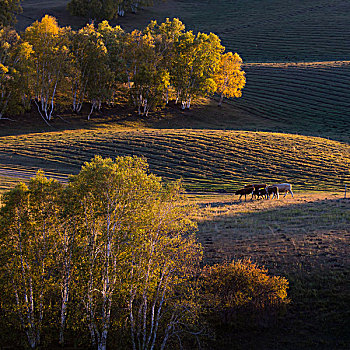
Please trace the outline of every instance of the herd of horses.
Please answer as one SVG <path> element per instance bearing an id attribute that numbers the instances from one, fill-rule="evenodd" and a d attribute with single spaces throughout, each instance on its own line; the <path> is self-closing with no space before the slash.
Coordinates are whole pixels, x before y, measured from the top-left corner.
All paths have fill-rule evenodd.
<path id="1" fill-rule="evenodd" d="M 288 183 L 284 183 L 280 184 L 272 185 L 268 186 L 267 184 L 250 184 L 243 187 L 245 188 L 240 189 L 235 192 L 235 195 L 240 195 L 239 200 L 241 200 L 242 196 L 245 196 L 245 202 L 247 195 L 251 195 L 251 199 L 255 198 L 259 199 L 261 198 L 266 199 L 275 198 L 279 199 L 279 194 L 284 192 L 284 198 L 289 192 L 293 198 L 294 196 L 292 190 L 292 185 Z"/>

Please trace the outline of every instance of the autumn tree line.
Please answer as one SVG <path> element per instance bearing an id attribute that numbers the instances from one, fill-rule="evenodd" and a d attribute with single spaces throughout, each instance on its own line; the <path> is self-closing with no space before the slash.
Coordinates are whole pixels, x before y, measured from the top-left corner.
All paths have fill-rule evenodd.
<path id="1" fill-rule="evenodd" d="M 224 97 L 241 97 L 241 91 L 245 84 L 245 75 L 242 69 L 242 60 L 237 53 L 225 52 L 218 36 L 214 34 L 195 33 L 186 30 L 182 22 L 176 18 L 160 24 L 153 20 L 143 31 L 135 30 L 130 33 L 125 32 L 118 26 L 112 27 L 106 20 L 97 25 L 89 24 L 76 32 L 69 27 L 59 27 L 55 19 L 47 15 L 27 28 L 21 36 L 9 27 L 3 27 L 0 31 L 0 118 L 18 114 L 35 105 L 42 118 L 48 123 L 54 117 L 57 108 L 71 109 L 74 113 L 81 113 L 83 105 L 89 105 L 88 118 L 104 104 L 113 105 L 125 95 L 141 116 L 147 116 L 150 110 L 164 107 L 171 99 L 183 108 L 190 108 L 192 101 L 196 98 L 217 93 L 220 97 L 220 105 Z"/>
<path id="2" fill-rule="evenodd" d="M 137 13 L 139 9 L 155 5 L 153 0 L 70 0 L 67 6 L 68 10 L 72 15 L 84 17 L 90 20 L 97 21 L 105 19 L 110 20 L 115 19 L 119 16 L 123 16 L 128 12 Z M 0 26 L 6 26 L 13 25 L 16 21 L 16 16 L 22 12 L 21 4 L 21 0 L 1 0 L 0 13 Z"/>
<path id="3" fill-rule="evenodd" d="M 187 201 L 180 181 L 164 184 L 160 178 L 150 173 L 145 159 L 136 157 L 119 157 L 114 160 L 97 157 L 84 164 L 79 174 L 70 177 L 67 185 L 48 178 L 41 171 L 26 184 L 21 183 L 3 195 L 0 213 L 0 285 L 1 289 L 0 308 L 0 343 L 8 349 L 28 348 L 37 349 L 64 347 L 83 349 L 185 349 L 204 348 L 214 340 L 216 329 L 232 324 L 253 325 L 261 319 L 273 318 L 287 302 L 287 281 L 284 277 L 273 276 L 249 261 L 239 261 L 208 266 L 203 263 L 203 251 L 195 236 L 196 224 L 193 218 L 197 209 Z"/>
<path id="4" fill-rule="evenodd" d="M 71 14 L 91 19 L 92 20 L 99 20 L 103 19 L 110 20 L 117 18 L 119 16 L 124 16 L 128 12 L 137 13 L 139 9 L 150 6 L 154 5 L 154 0 L 71 0 L 68 4 L 67 8 Z"/>

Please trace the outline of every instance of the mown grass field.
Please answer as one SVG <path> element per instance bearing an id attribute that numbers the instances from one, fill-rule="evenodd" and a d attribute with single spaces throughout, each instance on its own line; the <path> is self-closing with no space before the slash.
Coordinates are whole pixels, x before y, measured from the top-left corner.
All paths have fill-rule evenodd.
<path id="1" fill-rule="evenodd" d="M 128 14 L 123 18 L 118 18 L 114 23 L 119 24 L 128 31 L 136 27 L 142 28 L 148 24 L 150 20 L 155 19 L 162 21 L 167 17 L 178 17 L 186 24 L 187 28 L 196 31 L 212 32 L 217 33 L 228 50 L 238 52 L 246 62 L 320 61 L 348 60 L 350 52 L 350 29 L 348 24 L 350 19 L 350 3 L 346 0 L 258 0 L 233 1 L 229 0 L 169 0 L 165 2 L 159 1 L 155 7 L 148 8 L 136 14 Z M 22 4 L 24 10 L 22 15 L 18 17 L 17 29 L 21 30 L 46 13 L 56 16 L 61 26 L 68 25 L 77 28 L 83 25 L 88 20 L 70 16 L 65 7 L 69 0 L 24 0 Z"/>
<path id="2" fill-rule="evenodd" d="M 0 149 L 1 163 L 7 167 L 15 166 L 43 168 L 60 173 L 77 173 L 84 161 L 88 161 L 96 154 L 112 158 L 123 155 L 134 155 L 146 157 L 150 165 L 150 170 L 167 180 L 183 177 L 186 189 L 200 191 L 226 190 L 231 192 L 245 184 L 253 182 L 263 182 L 272 183 L 291 182 L 296 190 L 342 190 L 346 183 L 350 183 L 350 145 L 325 139 L 286 134 L 242 131 L 142 129 L 141 130 L 114 128 L 98 128 L 93 130 L 80 130 L 9 136 L 1 137 Z"/>
<path id="3" fill-rule="evenodd" d="M 243 93 L 243 98 L 230 101 L 235 109 L 266 118 L 266 128 L 270 125 L 270 130 L 279 129 L 285 132 L 300 133 L 308 135 L 321 136 L 350 143 L 350 94 L 347 82 L 350 78 L 350 62 L 327 62 L 319 63 L 315 62 L 311 64 L 251 64 L 246 66 L 247 78 L 247 83 Z"/>

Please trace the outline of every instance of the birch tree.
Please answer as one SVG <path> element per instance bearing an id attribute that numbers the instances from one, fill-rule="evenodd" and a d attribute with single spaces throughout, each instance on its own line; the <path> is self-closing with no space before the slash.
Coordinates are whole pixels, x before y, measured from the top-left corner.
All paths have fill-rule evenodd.
<path id="1" fill-rule="evenodd" d="M 126 12 L 130 11 L 133 13 L 137 13 L 140 8 L 144 7 L 153 6 L 154 2 L 153 0 L 120 0 L 118 6 L 118 16 L 124 16 Z"/>
<path id="2" fill-rule="evenodd" d="M 138 115 L 147 116 L 150 110 L 162 103 L 164 90 L 166 90 L 170 83 L 170 77 L 169 73 L 165 67 L 161 65 L 162 57 L 155 49 L 155 44 L 154 39 L 150 33 L 143 34 L 142 32 L 136 30 L 126 36 L 123 55 L 124 61 L 124 74 L 129 91 L 131 99 L 138 111 Z"/>
<path id="3" fill-rule="evenodd" d="M 93 21 L 106 20 L 111 20 L 118 17 L 118 7 L 122 0 L 71 0 L 67 7 L 70 13 L 76 16 L 80 16 L 85 17 Z"/>
<path id="4" fill-rule="evenodd" d="M 188 315 L 184 310 L 186 303 L 186 293 L 180 293 L 181 289 L 194 273 L 200 257 L 200 249 L 192 237 L 186 238 L 185 234 L 194 226 L 188 217 L 188 208 L 183 206 L 178 201 L 181 187 L 177 184 L 165 188 L 156 176 L 148 173 L 148 167 L 145 160 L 137 157 L 119 157 L 114 161 L 96 156 L 90 163 L 86 163 L 79 174 L 72 179 L 71 186 L 80 209 L 83 231 L 81 243 L 84 252 L 80 267 L 81 275 L 80 298 L 83 302 L 92 343 L 100 350 L 106 349 L 109 332 L 112 324 L 122 324 L 128 319 L 130 323 L 131 341 L 134 348 L 150 349 L 162 342 L 166 343 L 171 334 L 180 327 L 181 315 Z M 122 329 L 114 329 L 120 333 Z"/>
<path id="5" fill-rule="evenodd" d="M 174 60 L 175 53 L 174 50 L 174 46 L 178 39 L 180 35 L 184 34 L 185 26 L 179 19 L 175 18 L 172 21 L 167 18 L 166 21 L 158 25 L 157 21 L 151 21 L 151 23 L 145 28 L 144 33 L 149 35 L 153 38 L 154 44 L 154 50 L 157 56 L 157 60 L 154 64 L 156 69 L 161 69 L 165 71 L 170 75 L 171 70 Z M 169 99 L 173 97 L 171 92 L 172 92 L 171 86 L 169 81 L 169 84 L 164 87 L 163 98 L 166 104 L 168 103 Z"/>
<path id="6" fill-rule="evenodd" d="M 78 284 L 77 279 L 77 261 L 80 260 L 78 247 L 80 240 L 78 221 L 75 212 L 75 203 L 73 202 L 70 190 L 66 188 L 59 193 L 59 211 L 58 220 L 55 226 L 55 238 L 53 248 L 54 253 L 56 257 L 56 276 L 57 274 L 56 288 L 60 290 L 59 329 L 59 343 L 64 346 L 65 340 L 65 332 L 67 325 L 67 320 L 69 309 L 70 301 L 74 288 L 76 288 Z"/>
<path id="7" fill-rule="evenodd" d="M 246 82 L 245 73 L 242 69 L 242 59 L 237 53 L 227 52 L 221 56 L 220 63 L 216 72 L 214 79 L 216 83 L 217 89 L 216 93 L 219 94 L 220 98 L 218 106 L 221 106 L 223 101 L 224 97 L 228 98 L 235 97 L 237 98 L 242 96 L 242 90 L 244 87 Z"/>
<path id="8" fill-rule="evenodd" d="M 111 74 L 110 79 L 108 83 L 109 88 L 112 92 L 110 103 L 114 102 L 115 95 L 121 84 L 124 83 L 123 59 L 122 55 L 125 36 L 125 33 L 120 26 L 113 27 L 106 21 L 102 21 L 104 22 L 99 23 L 97 30 L 100 35 L 105 46 L 107 50 L 107 54 L 108 66 Z"/>
<path id="9" fill-rule="evenodd" d="M 57 218 L 58 207 L 57 202 L 57 192 L 61 185 L 53 180 L 47 180 L 41 172 L 36 177 L 30 180 L 29 187 L 21 183 L 3 197 L 4 204 L 1 214 L 3 221 L 2 251 L 8 252 L 5 267 L 14 306 L 13 310 L 18 318 L 20 324 L 26 335 L 29 346 L 34 349 L 40 345 L 43 326 L 48 313 L 50 313 L 50 304 L 54 303 L 54 298 L 55 282 L 55 257 L 53 248 L 54 235 Z"/>
<path id="10" fill-rule="evenodd" d="M 29 89 L 29 79 L 32 73 L 30 58 L 33 52 L 31 46 L 26 42 L 22 41 L 17 33 L 13 29 L 7 28 L 2 28 L 0 31 L 0 119 L 4 118 L 5 115 L 20 113 L 29 106 L 30 102 Z"/>
<path id="11" fill-rule="evenodd" d="M 130 12 L 136 13 L 140 8 L 154 5 L 153 4 L 153 0 L 71 0 L 68 4 L 68 9 L 73 15 L 86 17 L 92 20 L 111 20 L 116 18 L 119 16 L 124 16 L 126 12 L 132 11 Z"/>
<path id="12" fill-rule="evenodd" d="M 72 52 L 72 67 L 72 105 L 73 111 L 79 113 L 85 101 L 88 100 L 91 102 L 91 110 L 88 119 L 92 112 L 101 102 L 104 97 L 103 93 L 107 86 L 111 85 L 111 77 L 109 73 L 107 54 L 107 50 L 100 35 L 95 29 L 94 24 L 89 24 L 76 33 L 73 33 L 71 54 Z"/>
<path id="13" fill-rule="evenodd" d="M 181 102 L 183 109 L 190 108 L 193 98 L 197 97 L 210 95 L 216 91 L 216 84 L 214 80 L 214 74 L 220 61 L 220 56 L 224 50 L 219 38 L 213 33 L 208 34 L 200 33 L 194 35 L 191 30 L 178 37 L 179 38 L 175 45 L 175 53 L 171 77 L 171 83 L 174 87 L 176 91 L 176 102 Z"/>
<path id="14" fill-rule="evenodd" d="M 96 156 L 93 161 L 84 165 L 81 171 L 72 181 L 71 185 L 81 206 L 81 215 L 84 234 L 82 241 L 86 258 L 81 268 L 81 279 L 83 283 L 82 289 L 83 293 L 82 298 L 86 312 L 87 321 L 92 343 L 100 350 L 106 349 L 107 338 L 111 322 L 111 315 L 114 298 L 120 298 L 125 287 L 126 273 L 130 269 L 129 262 L 132 221 L 137 217 L 152 191 L 157 185 L 156 178 L 151 175 L 147 175 L 145 171 L 146 163 L 136 158 L 119 158 L 114 162 L 110 159 L 103 159 Z M 125 316 L 121 308 L 113 312 L 115 318 L 121 318 Z"/>
<path id="15" fill-rule="evenodd" d="M 56 19 L 50 16 L 45 15 L 40 22 L 36 21 L 31 26 L 26 28 L 25 33 L 25 38 L 32 46 L 34 51 L 33 55 L 33 59 L 35 66 L 35 72 L 32 84 L 34 100 L 40 114 L 45 121 L 50 121 L 53 115 L 54 108 L 57 97 L 57 92 L 61 87 L 64 82 L 64 78 L 66 74 L 69 55 L 69 28 L 60 28 L 57 23 Z"/>
<path id="16" fill-rule="evenodd" d="M 193 283 L 194 277 L 199 272 L 199 263 L 201 259 L 201 250 L 193 235 L 189 234 L 194 224 L 188 219 L 189 207 L 179 205 L 185 199 L 180 195 L 181 187 L 179 181 L 166 189 L 156 203 L 154 203 L 145 227 L 137 241 L 133 242 L 128 305 L 132 345 L 132 349 L 163 349 L 168 348 L 171 342 L 175 348 L 181 348 L 183 336 L 198 335 L 200 331 L 195 326 L 198 321 L 198 305 L 196 299 L 196 290 Z"/>

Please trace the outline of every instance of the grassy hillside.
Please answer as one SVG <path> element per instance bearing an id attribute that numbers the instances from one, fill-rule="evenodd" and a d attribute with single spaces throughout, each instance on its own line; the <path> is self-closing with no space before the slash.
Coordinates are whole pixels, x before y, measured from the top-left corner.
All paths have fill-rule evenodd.
<path id="1" fill-rule="evenodd" d="M 350 93 L 347 82 L 350 78 L 350 61 L 345 62 L 327 62 L 307 64 L 300 63 L 296 64 L 247 64 L 245 68 L 247 75 L 247 83 L 242 98 L 231 101 L 233 108 L 247 114 L 252 114 L 266 119 L 266 128 L 272 130 L 278 129 L 284 132 L 300 133 L 308 135 L 316 135 L 343 141 L 350 142 Z"/>
<path id="2" fill-rule="evenodd" d="M 145 156 L 148 160 L 152 171 L 166 179 L 183 178 L 187 188 L 193 190 L 212 190 L 225 189 L 231 191 L 244 184 L 256 181 L 265 181 L 269 183 L 290 181 L 298 190 L 319 190 L 342 189 L 345 183 L 350 183 L 350 145 L 319 138 L 273 133 L 206 130 L 179 130 L 131 129 L 127 130 L 115 127 L 90 130 L 77 130 L 1 137 L 0 148 L 1 163 L 7 165 L 7 170 L 13 166 L 22 166 L 41 167 L 61 173 L 77 172 L 84 161 L 88 161 L 96 154 L 112 157 L 120 155 L 132 155 Z"/>
<path id="3" fill-rule="evenodd" d="M 233 120 L 227 119 L 220 125 L 211 123 L 206 125 L 207 118 L 203 123 L 195 125 L 192 120 L 183 127 L 194 127 L 278 131 L 325 137 L 346 142 L 350 141 L 349 133 L 350 123 L 350 93 L 348 87 L 348 82 L 350 75 L 350 65 L 348 60 L 350 56 L 350 29 L 348 25 L 350 18 L 350 2 L 343 0 L 300 0 L 292 1 L 262 0 L 230 1 L 168 0 L 135 15 L 131 14 L 117 20 L 127 31 L 136 27 L 143 28 L 152 19 L 163 20 L 167 17 L 179 16 L 189 29 L 218 33 L 229 50 L 237 51 L 246 62 L 267 62 L 295 61 L 299 63 L 246 64 L 247 82 L 242 98 L 232 101 L 232 110 L 224 113 L 231 115 Z M 47 0 L 25 0 L 23 4 L 24 12 L 18 19 L 18 28 L 23 29 L 45 13 L 56 15 L 61 25 L 71 25 L 76 28 L 84 24 L 85 20 L 81 18 L 70 16 L 65 9 L 68 0 L 53 1 Z M 305 60 L 318 62 L 309 64 L 300 62 Z M 165 127 L 174 127 L 171 123 Z"/>
<path id="4" fill-rule="evenodd" d="M 135 15 L 129 14 L 124 18 L 120 18 L 115 22 L 120 24 L 126 29 L 142 28 L 152 19 L 163 20 L 167 17 L 179 17 L 190 30 L 207 32 L 211 31 L 219 34 L 227 49 L 240 53 L 245 62 L 304 61 L 316 61 L 347 60 L 350 53 L 350 29 L 348 24 L 350 19 L 350 3 L 345 0 L 247 0 L 243 1 L 221 0 L 168 0 L 164 2 L 160 1 L 155 7 L 146 9 Z M 69 15 L 65 8 L 69 0 L 24 0 L 23 5 L 24 13 L 18 17 L 17 29 L 22 30 L 33 21 L 48 13 L 57 17 L 61 25 L 70 25 L 77 28 L 83 25 L 86 20 Z"/>

